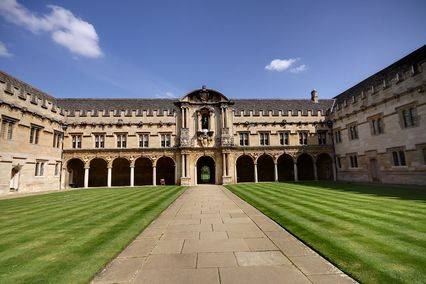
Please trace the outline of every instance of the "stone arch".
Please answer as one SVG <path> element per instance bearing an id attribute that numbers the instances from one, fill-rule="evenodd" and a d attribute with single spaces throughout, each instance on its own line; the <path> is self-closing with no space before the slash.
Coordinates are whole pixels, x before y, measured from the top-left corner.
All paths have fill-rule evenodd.
<path id="1" fill-rule="evenodd" d="M 214 158 L 208 155 L 206 155 L 198 158 L 196 163 L 197 169 L 197 183 L 200 184 L 215 184 L 216 180 L 216 167 Z"/>
<path id="2" fill-rule="evenodd" d="M 333 178 L 333 167 L 332 163 L 333 163 L 331 156 L 327 153 L 321 153 L 321 154 L 317 156 L 316 162 L 317 170 L 317 175 L 319 180 L 332 180 Z"/>
<path id="3" fill-rule="evenodd" d="M 156 184 L 159 185 L 161 184 L 161 180 L 163 179 L 166 185 L 171 185 L 175 184 L 175 167 L 176 167 L 174 159 L 168 156 L 164 156 L 159 158 L 156 162 Z"/>
<path id="4" fill-rule="evenodd" d="M 257 158 L 257 159 L 258 181 L 263 182 L 273 182 L 274 180 L 274 160 L 272 156 L 265 153 Z"/>
<path id="5" fill-rule="evenodd" d="M 312 156 L 306 153 L 302 153 L 304 154 L 299 155 L 297 159 L 298 179 L 299 180 L 314 180 L 314 160 Z"/>
<path id="6" fill-rule="evenodd" d="M 283 154 L 278 157 L 277 163 L 278 173 L 278 181 L 282 182 L 283 181 L 294 181 L 294 161 L 293 157 L 288 154 Z"/>
<path id="7" fill-rule="evenodd" d="M 112 186 L 129 186 L 130 184 L 130 162 L 127 158 L 123 157 L 118 157 L 113 160 L 112 165 Z"/>
<path id="8" fill-rule="evenodd" d="M 108 163 L 105 159 L 101 158 L 94 158 L 90 161 L 89 180 L 89 187 L 96 187 L 107 186 L 108 172 Z"/>
<path id="9" fill-rule="evenodd" d="M 137 158 L 134 163 L 134 184 L 137 185 L 152 185 L 153 183 L 153 164 L 151 159 L 147 157 L 142 156 Z"/>
<path id="10" fill-rule="evenodd" d="M 253 182 L 255 181 L 254 174 L 254 161 L 252 157 L 248 155 L 244 154 L 238 157 L 236 161 L 237 177 L 237 182 Z"/>
<path id="11" fill-rule="evenodd" d="M 72 158 L 67 161 L 68 182 L 68 186 L 75 188 L 84 186 L 84 171 L 85 171 L 84 167 L 85 165 L 83 161 L 79 158 Z"/>

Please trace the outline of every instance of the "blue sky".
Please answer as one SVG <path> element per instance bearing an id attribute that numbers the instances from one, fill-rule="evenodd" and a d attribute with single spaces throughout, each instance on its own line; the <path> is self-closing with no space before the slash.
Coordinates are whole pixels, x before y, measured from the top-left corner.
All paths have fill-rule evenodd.
<path id="1" fill-rule="evenodd" d="M 178 97 L 204 84 L 232 98 L 308 98 L 313 87 L 318 90 L 320 98 L 331 98 L 370 75 L 426 43 L 426 1 L 254 1 L 250 0 L 232 1 L 175 1 L 105 1 L 99 0 L 83 1 L 46 1 L 0 0 L 0 69 L 5 71 L 57 97 L 131 97 L 135 98 Z"/>

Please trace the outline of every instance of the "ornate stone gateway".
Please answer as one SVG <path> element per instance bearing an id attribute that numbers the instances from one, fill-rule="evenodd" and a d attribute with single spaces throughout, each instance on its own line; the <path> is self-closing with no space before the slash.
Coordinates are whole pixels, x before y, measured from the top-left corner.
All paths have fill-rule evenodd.
<path id="1" fill-rule="evenodd" d="M 215 164 L 214 159 L 209 156 L 203 156 L 198 159 L 197 164 L 197 179 L 199 184 L 215 184 Z"/>

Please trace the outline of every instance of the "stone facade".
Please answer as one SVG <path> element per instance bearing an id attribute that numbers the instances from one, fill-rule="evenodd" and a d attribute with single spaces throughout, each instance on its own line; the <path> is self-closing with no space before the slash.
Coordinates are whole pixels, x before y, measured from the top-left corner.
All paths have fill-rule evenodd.
<path id="1" fill-rule="evenodd" d="M 333 123 L 334 144 L 339 180 L 370 182 L 413 184 L 426 184 L 426 96 L 425 90 L 426 77 L 425 46 L 419 49 L 335 97 L 336 102 L 329 116 Z M 355 130 L 355 137 L 351 137 L 351 131 Z M 354 155 L 357 159 L 354 164 Z"/>
<path id="2" fill-rule="evenodd" d="M 332 179 L 359 181 L 426 184 L 425 149 L 426 145 L 425 112 L 425 46 L 367 79 L 331 100 L 319 100 L 317 92 L 313 90 L 309 100 L 253 100 L 245 99 L 231 100 L 218 91 L 203 87 L 188 93 L 179 100 L 155 99 L 56 99 L 5 73 L 0 71 L 0 113 L 1 117 L 0 160 L 0 194 L 58 189 L 72 187 L 121 186 L 168 184 L 196 185 L 202 183 L 223 184 L 250 181 L 268 181 Z"/>

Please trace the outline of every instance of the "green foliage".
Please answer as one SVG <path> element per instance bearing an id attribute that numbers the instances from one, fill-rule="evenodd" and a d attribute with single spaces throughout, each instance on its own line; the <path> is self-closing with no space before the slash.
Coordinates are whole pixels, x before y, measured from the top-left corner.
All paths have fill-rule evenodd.
<path id="1" fill-rule="evenodd" d="M 86 283 L 111 260 L 116 256 L 171 203 L 184 191 L 183 187 L 174 186 L 152 187 L 147 187 L 102 189 L 88 189 L 41 195 L 4 200 L 0 200 L 0 283 Z"/>
<path id="2" fill-rule="evenodd" d="M 368 283 L 424 283 L 426 276 L 426 190 L 420 188 L 379 185 L 369 185 L 317 182 L 306 182 L 304 183 L 253 183 L 228 185 L 227 188 L 260 210 L 348 274 L 361 282 Z"/>

